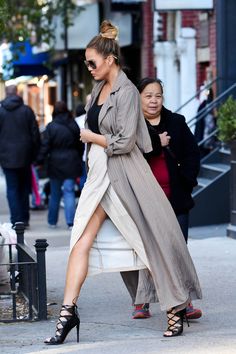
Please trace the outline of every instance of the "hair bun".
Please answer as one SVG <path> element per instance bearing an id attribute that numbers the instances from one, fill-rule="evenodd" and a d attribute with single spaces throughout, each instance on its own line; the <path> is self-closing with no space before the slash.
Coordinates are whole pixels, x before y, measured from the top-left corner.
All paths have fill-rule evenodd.
<path id="1" fill-rule="evenodd" d="M 104 38 L 112 39 L 113 40 L 117 40 L 118 38 L 118 28 L 111 23 L 110 21 L 106 20 L 104 20 L 101 25 L 100 28 L 100 35 Z"/>

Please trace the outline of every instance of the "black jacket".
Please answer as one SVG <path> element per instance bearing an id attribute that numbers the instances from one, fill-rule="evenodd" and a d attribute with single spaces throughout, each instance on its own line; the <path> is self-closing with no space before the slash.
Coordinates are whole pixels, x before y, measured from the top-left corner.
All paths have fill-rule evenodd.
<path id="1" fill-rule="evenodd" d="M 170 187 L 171 191 L 170 202 L 176 214 L 177 215 L 187 213 L 194 205 L 194 204 L 191 194 L 193 187 L 197 185 L 197 176 L 199 172 L 200 164 L 200 156 L 198 146 L 193 135 L 187 125 L 184 116 L 174 113 L 164 107 L 162 107 L 160 124 L 158 125 L 158 129 L 156 129 L 146 120 L 153 147 L 153 151 L 145 155 L 147 162 L 150 156 L 159 156 L 163 150 L 164 152 L 170 179 Z M 167 131 L 171 138 L 168 147 L 162 147 L 160 141 L 159 134 L 165 131 Z"/>
<path id="2" fill-rule="evenodd" d="M 80 176 L 82 172 L 82 157 L 84 149 L 84 144 L 80 140 L 80 129 L 74 120 L 70 117 L 68 113 L 60 113 L 47 126 L 43 136 L 42 145 L 37 160 L 37 162 L 40 166 L 48 156 L 48 174 L 50 178 L 55 178 L 63 180 L 69 178 L 74 179 Z"/>
<path id="3" fill-rule="evenodd" d="M 22 97 L 15 95 L 10 95 L 0 103 L 0 163 L 3 168 L 20 168 L 25 167 L 31 164 L 35 158 L 40 145 L 40 134 L 35 116 L 31 108 L 23 103 Z"/>

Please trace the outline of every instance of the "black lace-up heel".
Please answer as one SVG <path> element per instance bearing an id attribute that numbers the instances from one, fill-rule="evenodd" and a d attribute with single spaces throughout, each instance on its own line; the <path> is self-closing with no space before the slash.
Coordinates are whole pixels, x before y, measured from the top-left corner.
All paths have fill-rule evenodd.
<path id="1" fill-rule="evenodd" d="M 186 316 L 186 309 L 184 309 L 180 311 L 175 313 L 173 308 L 169 311 L 167 311 L 168 327 L 166 331 L 163 335 L 165 337 L 169 337 L 178 336 L 182 334 L 183 332 L 183 320 L 185 319 L 189 327 L 189 323 L 188 320 Z"/>
<path id="2" fill-rule="evenodd" d="M 76 327 L 77 331 L 77 342 L 79 342 L 79 335 L 80 319 L 78 314 L 77 307 L 76 305 L 62 305 L 59 318 L 56 327 L 56 332 L 54 337 L 47 338 L 44 342 L 45 343 L 49 345 L 57 345 L 62 344 L 70 331 L 75 327 Z"/>

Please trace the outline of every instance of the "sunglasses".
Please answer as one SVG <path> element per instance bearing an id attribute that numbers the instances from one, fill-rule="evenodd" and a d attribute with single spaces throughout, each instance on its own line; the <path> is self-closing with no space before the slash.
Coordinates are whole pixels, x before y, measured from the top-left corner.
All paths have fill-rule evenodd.
<path id="1" fill-rule="evenodd" d="M 94 70 L 97 68 L 96 62 L 93 60 L 84 60 L 84 63 L 89 70 L 90 67 L 93 71 Z M 118 58 L 116 56 L 112 55 L 113 58 L 117 60 Z M 106 56 L 105 60 L 107 58 Z"/>
<path id="2" fill-rule="evenodd" d="M 96 63 L 92 60 L 84 60 L 84 63 L 88 69 L 91 68 L 93 70 L 95 70 L 97 67 Z"/>

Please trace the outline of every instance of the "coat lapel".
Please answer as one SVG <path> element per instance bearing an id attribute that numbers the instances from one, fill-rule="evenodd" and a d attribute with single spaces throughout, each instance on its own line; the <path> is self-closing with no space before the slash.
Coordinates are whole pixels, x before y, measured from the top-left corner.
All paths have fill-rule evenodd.
<path id="1" fill-rule="evenodd" d="M 114 99 L 113 99 L 115 92 L 117 92 L 123 84 L 127 79 L 127 77 L 125 73 L 121 70 L 120 70 L 117 77 L 116 81 L 115 81 L 109 96 L 103 105 L 99 115 L 99 128 L 101 124 L 107 113 L 110 108 L 114 106 Z"/>
<path id="2" fill-rule="evenodd" d="M 126 74 L 121 70 L 120 70 L 117 77 L 116 81 L 115 81 L 110 94 L 109 96 L 103 105 L 103 106 L 99 114 L 99 128 L 101 124 L 107 113 L 110 108 L 114 106 L 113 94 L 120 89 L 120 87 L 126 82 L 127 78 Z M 94 103 L 102 88 L 105 82 L 106 81 L 102 81 L 97 83 L 94 87 L 92 92 L 91 99 L 85 108 L 86 112 L 88 112 L 88 111 Z M 87 116 L 86 114 L 86 118 L 85 123 L 87 120 Z"/>
<path id="3" fill-rule="evenodd" d="M 111 100 L 111 96 L 110 94 L 108 98 L 103 105 L 99 114 L 98 123 L 99 121 L 99 128 L 101 124 L 106 115 L 108 110 L 113 106 L 113 104 Z"/>

